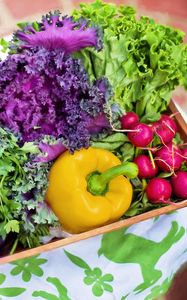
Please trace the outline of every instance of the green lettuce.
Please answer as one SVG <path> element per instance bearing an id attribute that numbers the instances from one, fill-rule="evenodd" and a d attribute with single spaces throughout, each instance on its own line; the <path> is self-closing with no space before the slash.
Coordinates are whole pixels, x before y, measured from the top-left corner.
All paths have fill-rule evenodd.
<path id="1" fill-rule="evenodd" d="M 91 80 L 106 76 L 114 90 L 114 98 L 110 101 L 119 103 L 122 108 L 126 111 L 134 110 L 141 116 L 149 115 L 155 112 L 161 112 L 165 110 L 172 96 L 172 92 L 176 86 L 182 85 L 187 89 L 187 45 L 183 44 L 184 33 L 171 27 L 155 23 L 153 19 L 143 16 L 138 19 L 134 8 L 126 6 L 119 7 L 114 4 L 108 4 L 98 0 L 90 4 L 81 4 L 80 9 L 73 12 L 74 20 L 82 17 L 87 19 L 103 28 L 103 47 L 102 51 L 98 52 L 90 48 L 77 53 L 76 56 L 83 59 L 86 69 L 89 74 Z M 155 114 L 155 120 L 159 118 L 159 114 Z"/>

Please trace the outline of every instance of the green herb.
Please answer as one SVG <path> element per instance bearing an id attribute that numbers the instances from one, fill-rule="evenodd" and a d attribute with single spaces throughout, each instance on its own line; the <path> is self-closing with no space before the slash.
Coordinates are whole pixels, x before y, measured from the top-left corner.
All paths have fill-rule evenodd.
<path id="1" fill-rule="evenodd" d="M 130 217 L 138 215 L 150 210 L 161 207 L 161 205 L 155 205 L 151 204 L 148 200 L 145 192 L 143 187 L 142 186 L 139 188 L 134 188 L 134 194 L 133 201 L 130 207 L 126 213 L 125 213 L 124 217 Z"/>
<path id="2" fill-rule="evenodd" d="M 97 139 L 97 141 L 92 141 L 91 146 L 95 148 L 100 148 L 111 151 L 114 151 L 124 144 L 128 139 L 126 135 L 122 133 L 115 133 L 113 134 L 112 134 L 100 139 Z"/>
<path id="3" fill-rule="evenodd" d="M 27 143 L 20 148 L 18 144 L 18 138 L 8 131 L 0 128 L 0 237 L 4 239 L 12 232 L 14 232 L 15 239 L 13 242 L 13 246 L 12 251 L 16 249 L 18 242 L 21 242 L 24 247 L 32 247 L 40 245 L 40 237 L 49 234 L 49 225 L 57 223 L 57 220 L 52 211 L 47 206 L 44 201 L 44 196 L 47 188 L 48 180 L 47 176 L 50 167 L 50 163 L 38 163 L 34 161 L 35 155 L 39 153 L 38 147 L 33 143 Z"/>
<path id="4" fill-rule="evenodd" d="M 8 51 L 9 47 L 9 42 L 7 41 L 3 38 L 1 38 L 0 41 L 1 51 L 2 53 L 6 53 Z"/>

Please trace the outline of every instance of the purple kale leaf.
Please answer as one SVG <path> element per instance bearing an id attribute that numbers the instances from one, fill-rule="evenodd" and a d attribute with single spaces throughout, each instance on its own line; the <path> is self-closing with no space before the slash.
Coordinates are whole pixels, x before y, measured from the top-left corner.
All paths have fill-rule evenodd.
<path id="1" fill-rule="evenodd" d="M 71 57 L 58 49 L 49 51 L 44 48 L 37 48 L 26 50 L 21 54 L 17 54 L 9 55 L 6 60 L 0 62 L 0 125 L 4 126 L 12 130 L 16 134 L 20 134 L 23 141 L 42 141 L 43 136 L 47 135 L 61 140 L 65 147 L 73 151 L 80 148 L 89 146 L 92 134 L 96 134 L 101 132 L 110 128 L 107 116 L 104 111 L 109 95 L 109 88 L 108 83 L 105 79 L 101 79 L 94 83 L 90 83 L 87 74 L 81 61 Z"/>
<path id="2" fill-rule="evenodd" d="M 40 151 L 46 155 L 39 156 L 36 158 L 35 159 L 36 162 L 47 162 L 51 161 L 55 159 L 61 154 L 65 151 L 67 150 L 65 146 L 61 143 L 57 141 L 55 144 L 40 143 L 38 147 L 39 147 Z"/>
<path id="3" fill-rule="evenodd" d="M 12 47 L 18 51 L 24 48 L 43 47 L 49 50 L 57 49 L 61 49 L 67 54 L 69 54 L 80 50 L 86 47 L 94 47 L 97 49 L 101 49 L 100 29 L 93 27 L 88 27 L 88 20 L 79 20 L 78 22 L 74 22 L 71 17 L 60 17 L 60 12 L 55 10 L 54 14 L 50 13 L 43 17 L 42 22 L 29 23 L 23 24 L 21 30 L 17 30 L 14 34 L 14 38 L 12 42 Z"/>

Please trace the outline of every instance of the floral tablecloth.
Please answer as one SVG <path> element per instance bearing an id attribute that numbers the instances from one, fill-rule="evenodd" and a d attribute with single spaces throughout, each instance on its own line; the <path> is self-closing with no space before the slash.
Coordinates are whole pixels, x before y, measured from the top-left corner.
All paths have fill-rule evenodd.
<path id="1" fill-rule="evenodd" d="M 90 300 L 94 299 L 107 300 L 148 300 L 155 299 L 160 295 L 167 291 L 172 281 L 174 275 L 181 265 L 187 261 L 187 208 L 183 208 L 175 212 L 148 220 L 138 224 L 76 243 L 44 253 L 38 256 L 20 260 L 9 264 L 0 265 L 0 299 L 5 300 L 10 298 L 23 300 L 28 299 L 69 300 Z"/>

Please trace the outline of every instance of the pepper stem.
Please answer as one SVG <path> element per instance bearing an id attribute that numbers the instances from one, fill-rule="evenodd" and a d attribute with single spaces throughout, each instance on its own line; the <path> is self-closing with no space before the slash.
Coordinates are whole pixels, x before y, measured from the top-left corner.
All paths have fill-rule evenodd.
<path id="1" fill-rule="evenodd" d="M 125 162 L 120 165 L 115 166 L 106 170 L 105 172 L 101 173 L 100 173 L 96 171 L 88 175 L 87 180 L 87 189 L 91 194 L 96 195 L 104 195 L 108 190 L 108 185 L 110 181 L 116 177 L 123 175 L 124 175 L 129 178 L 133 178 L 137 177 L 138 173 L 138 168 L 136 164 L 131 162 Z"/>

